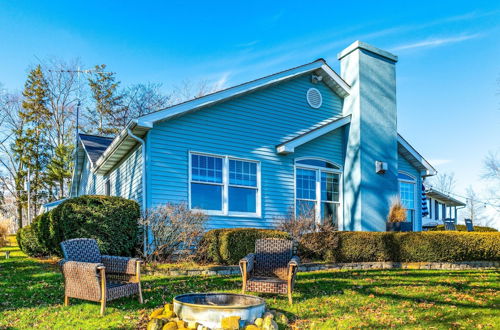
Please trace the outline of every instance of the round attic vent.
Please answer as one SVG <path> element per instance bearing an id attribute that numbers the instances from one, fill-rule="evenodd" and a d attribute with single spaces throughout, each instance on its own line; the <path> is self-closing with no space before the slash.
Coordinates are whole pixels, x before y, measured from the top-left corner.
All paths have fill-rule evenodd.
<path id="1" fill-rule="evenodd" d="M 317 108 L 321 107 L 322 103 L 322 96 L 319 90 L 315 88 L 311 88 L 307 91 L 307 95 L 306 96 L 308 104 L 313 108 Z"/>

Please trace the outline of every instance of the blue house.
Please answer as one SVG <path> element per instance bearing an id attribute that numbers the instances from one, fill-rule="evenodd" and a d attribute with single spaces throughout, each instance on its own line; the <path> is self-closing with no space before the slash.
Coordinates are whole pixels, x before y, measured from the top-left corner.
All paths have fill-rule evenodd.
<path id="1" fill-rule="evenodd" d="M 339 75 L 322 59 L 166 108 L 132 120 L 118 136 L 110 138 L 80 134 L 71 193 L 71 197 L 89 194 L 115 195 L 136 200 L 146 209 L 169 202 L 188 204 L 190 208 L 203 209 L 209 216 L 208 228 L 239 227 L 271 228 L 291 212 L 312 211 L 317 221 L 332 221 L 342 230 L 384 231 L 391 200 L 399 196 L 408 209 L 408 220 L 416 232 L 422 229 L 421 194 L 423 178 L 436 174 L 434 168 L 397 132 L 396 69 L 397 56 L 361 42 L 355 42 L 337 55 L 342 69 Z"/>

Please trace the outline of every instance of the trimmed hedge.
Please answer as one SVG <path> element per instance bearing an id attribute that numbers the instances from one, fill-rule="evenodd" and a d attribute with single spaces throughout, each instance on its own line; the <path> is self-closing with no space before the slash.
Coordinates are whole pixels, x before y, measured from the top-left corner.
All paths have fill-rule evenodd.
<path id="1" fill-rule="evenodd" d="M 355 232 L 323 231 L 304 235 L 299 243 L 299 256 L 305 260 L 333 262 L 365 262 L 382 261 L 405 262 L 448 262 L 471 261 L 500 261 L 500 232 L 494 232 L 430 232 Z M 290 234 L 281 231 L 244 228 L 211 230 L 205 234 L 200 242 L 197 252 L 197 258 L 199 262 L 223 264 L 237 264 L 242 257 L 254 251 L 256 239 L 271 237 L 290 239 Z"/>
<path id="2" fill-rule="evenodd" d="M 247 228 L 236 228 L 232 229 L 218 229 L 207 231 L 199 243 L 196 258 L 200 262 L 206 263 L 229 264 L 237 264 L 239 260 L 248 254 L 254 252 L 255 248 L 255 240 L 262 238 L 280 238 L 291 239 L 290 235 L 286 232 L 275 230 L 270 230 Z"/>
<path id="3" fill-rule="evenodd" d="M 138 241 L 138 220 L 140 216 L 139 206 L 137 202 L 119 197 L 109 196 L 82 196 L 69 199 L 60 204 L 56 208 L 37 217 L 31 225 L 22 229 L 18 234 L 19 245 L 23 251 L 29 255 L 55 255 L 62 256 L 59 243 L 68 239 L 83 237 L 96 239 L 102 254 L 130 256 L 134 254 Z"/>
<path id="4" fill-rule="evenodd" d="M 474 226 L 474 231 L 477 232 L 498 232 L 498 230 L 490 227 L 480 226 Z M 445 229 L 444 225 L 438 225 L 438 226 L 430 230 L 433 231 L 444 231 Z M 467 232 L 466 226 L 464 225 L 456 225 L 457 232 L 458 231 L 462 231 Z"/>
<path id="5" fill-rule="evenodd" d="M 330 246 L 319 253 L 310 250 L 306 251 L 313 259 L 334 262 L 357 262 L 382 261 L 405 262 L 446 262 L 469 261 L 500 261 L 500 233 L 458 232 L 408 232 L 404 233 L 382 232 L 337 232 L 338 240 L 334 246 Z M 312 233 L 303 237 L 301 247 L 314 241 L 322 241 L 321 233 Z"/>

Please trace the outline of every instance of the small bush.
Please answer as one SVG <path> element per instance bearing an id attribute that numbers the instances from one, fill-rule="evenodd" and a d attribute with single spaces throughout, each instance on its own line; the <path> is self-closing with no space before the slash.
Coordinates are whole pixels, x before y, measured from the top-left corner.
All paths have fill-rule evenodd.
<path id="1" fill-rule="evenodd" d="M 388 216 L 387 215 L 387 220 L 388 222 L 393 223 L 405 222 L 407 217 L 407 210 L 399 198 L 398 198 L 391 200 L 391 203 Z"/>
<path id="2" fill-rule="evenodd" d="M 212 262 L 220 264 L 237 264 L 239 260 L 246 255 L 255 251 L 255 240 L 262 238 L 280 238 L 289 239 L 291 238 L 288 233 L 277 230 L 270 230 L 247 228 L 235 228 L 233 229 L 217 229 L 209 231 L 205 234 L 200 242 L 196 257 L 199 262 L 209 263 Z"/>
<path id="3" fill-rule="evenodd" d="M 33 221 L 31 225 L 26 226 L 19 229 L 16 235 L 17 242 L 21 250 L 28 255 L 35 257 L 48 255 L 49 253 L 45 247 L 41 243 L 39 239 L 39 235 L 37 231 L 37 223 L 40 217 L 36 217 Z"/>
<path id="4" fill-rule="evenodd" d="M 299 255 L 303 258 L 309 260 L 323 260 L 329 262 L 333 262 L 337 259 L 333 252 L 338 248 L 340 233 L 333 225 L 321 225 L 317 227 L 317 232 L 308 233 L 302 236 L 299 242 Z"/>
<path id="5" fill-rule="evenodd" d="M 0 222 L 0 248 L 6 246 L 8 241 L 7 242 L 8 226 L 6 222 Z"/>
<path id="6" fill-rule="evenodd" d="M 474 226 L 474 231 L 477 232 L 498 232 L 498 230 L 490 227 L 480 226 Z M 437 227 L 430 230 L 431 231 L 445 231 L 445 229 L 444 225 L 438 225 Z M 456 225 L 457 232 L 458 231 L 467 231 L 467 229 L 465 225 Z"/>
<path id="7" fill-rule="evenodd" d="M 314 214 L 314 211 L 306 210 L 298 215 L 297 216 L 295 210 L 291 209 L 293 210 L 289 211 L 287 216 L 283 217 L 279 217 L 275 220 L 278 224 L 277 229 L 285 232 L 289 233 L 294 240 L 300 241 L 301 237 L 308 233 L 315 231 L 316 226 L 316 222 Z"/>
<path id="8" fill-rule="evenodd" d="M 174 204 L 169 203 L 146 211 L 146 217 L 141 220 L 141 224 L 147 227 L 153 239 L 147 243 L 148 256 L 143 256 L 149 261 L 155 261 L 168 260 L 175 252 L 177 257 L 189 257 L 191 249 L 195 244 L 198 237 L 202 235 L 203 231 L 204 225 L 208 218 L 207 215 L 201 212 L 189 209 L 186 204 Z"/>

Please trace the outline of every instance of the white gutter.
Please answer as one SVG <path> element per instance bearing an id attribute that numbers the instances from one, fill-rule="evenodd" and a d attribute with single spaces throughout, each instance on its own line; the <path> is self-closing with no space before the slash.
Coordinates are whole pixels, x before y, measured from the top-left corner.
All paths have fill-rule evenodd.
<path id="1" fill-rule="evenodd" d="M 142 148 L 142 178 L 141 182 L 142 188 L 142 208 L 141 213 L 143 217 L 146 215 L 146 152 L 145 141 L 137 136 L 133 134 L 133 133 L 130 128 L 127 128 L 127 132 L 129 136 L 137 141 L 141 144 Z M 144 238 L 143 253 L 146 254 L 146 243 L 147 235 L 148 231 L 146 226 L 146 230 L 144 230 Z"/>

